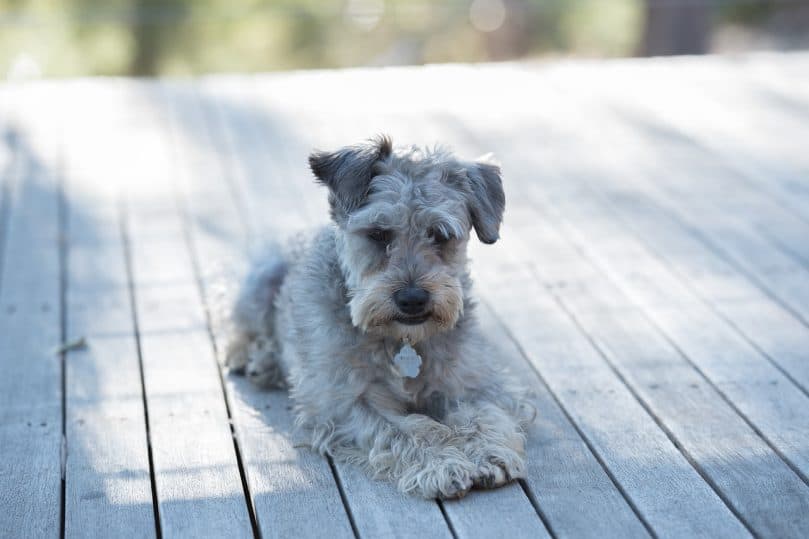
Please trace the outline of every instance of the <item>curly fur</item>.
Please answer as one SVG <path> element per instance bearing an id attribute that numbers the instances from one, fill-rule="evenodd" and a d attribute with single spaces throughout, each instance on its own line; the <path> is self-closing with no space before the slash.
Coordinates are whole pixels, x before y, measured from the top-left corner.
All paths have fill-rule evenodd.
<path id="1" fill-rule="evenodd" d="M 314 152 L 309 160 L 318 180 L 329 188 L 334 223 L 295 245 L 294 254 L 273 248 L 246 279 L 232 312 L 233 331 L 227 350 L 228 364 L 235 370 L 245 370 L 252 380 L 267 387 L 289 387 L 295 403 L 296 420 L 314 450 L 363 467 L 372 476 L 393 481 L 401 491 L 428 497 L 460 497 L 473 486 L 494 487 L 525 474 L 523 425 L 531 419 L 531 412 L 482 337 L 476 322 L 466 251 L 471 229 L 487 244 L 496 241 L 505 203 L 498 167 L 487 163 L 459 161 L 444 149 L 423 150 L 413 147 L 394 151 L 387 136 L 332 153 Z M 392 294 L 411 283 L 430 292 L 429 318 L 420 324 L 405 324 Z M 401 377 L 392 360 L 407 339 L 423 359 L 417 378 Z M 384 245 L 369 238 L 369 230 L 386 229 L 391 239 Z"/>

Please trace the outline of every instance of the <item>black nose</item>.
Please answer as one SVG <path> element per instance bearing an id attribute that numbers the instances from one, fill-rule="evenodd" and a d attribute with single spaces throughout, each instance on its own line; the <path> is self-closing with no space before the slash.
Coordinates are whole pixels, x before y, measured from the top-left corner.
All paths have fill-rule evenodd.
<path id="1" fill-rule="evenodd" d="M 410 315 L 414 315 L 421 314 L 425 309 L 429 300 L 430 296 L 429 292 L 425 289 L 411 286 L 396 291 L 393 296 L 395 302 L 398 308 L 404 313 Z"/>

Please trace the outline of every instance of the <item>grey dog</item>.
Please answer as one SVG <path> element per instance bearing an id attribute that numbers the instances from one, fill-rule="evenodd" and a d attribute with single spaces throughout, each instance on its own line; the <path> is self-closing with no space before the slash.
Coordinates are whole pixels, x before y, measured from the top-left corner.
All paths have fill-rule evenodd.
<path id="1" fill-rule="evenodd" d="M 484 161 L 462 162 L 443 149 L 393 148 L 389 137 L 381 136 L 366 143 L 330 152 L 313 152 L 308 161 L 318 181 L 328 187 L 333 224 L 287 250 L 276 249 L 260 260 L 241 288 L 231 313 L 232 331 L 227 348 L 227 364 L 266 387 L 289 387 L 295 403 L 296 421 L 314 450 L 360 466 L 373 476 L 394 481 L 400 490 L 428 497 L 460 497 L 474 486 L 492 488 L 525 475 L 523 430 L 532 415 L 521 394 L 485 344 L 475 318 L 466 247 L 473 227 L 480 241 L 491 244 L 498 240 L 505 202 L 499 167 Z"/>

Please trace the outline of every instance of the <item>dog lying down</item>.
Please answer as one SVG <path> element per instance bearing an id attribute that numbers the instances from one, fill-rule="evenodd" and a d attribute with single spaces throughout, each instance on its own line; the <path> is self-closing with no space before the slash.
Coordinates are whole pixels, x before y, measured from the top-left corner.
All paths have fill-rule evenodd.
<path id="1" fill-rule="evenodd" d="M 295 406 L 297 423 L 315 451 L 361 466 L 374 477 L 392 480 L 401 491 L 427 497 L 460 498 L 472 487 L 497 487 L 525 474 L 523 429 L 534 413 L 485 345 L 475 318 L 466 249 L 472 228 L 482 243 L 497 241 L 505 203 L 499 167 L 485 162 L 462 162 L 443 149 L 393 148 L 390 138 L 382 136 L 366 143 L 330 152 L 313 152 L 308 161 L 318 181 L 328 187 L 332 222 L 312 238 L 265 255 L 244 282 L 231 312 L 232 331 L 227 348 L 227 365 L 265 387 L 289 387 Z"/>

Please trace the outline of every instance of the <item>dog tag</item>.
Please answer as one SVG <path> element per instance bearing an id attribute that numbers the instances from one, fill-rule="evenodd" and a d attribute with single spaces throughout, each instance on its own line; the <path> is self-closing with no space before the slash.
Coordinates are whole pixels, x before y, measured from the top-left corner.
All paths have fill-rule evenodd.
<path id="1" fill-rule="evenodd" d="M 422 359 L 412 346 L 406 341 L 393 360 L 394 364 L 401 376 L 409 378 L 415 378 L 418 376 L 422 362 Z"/>

